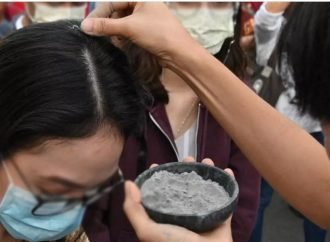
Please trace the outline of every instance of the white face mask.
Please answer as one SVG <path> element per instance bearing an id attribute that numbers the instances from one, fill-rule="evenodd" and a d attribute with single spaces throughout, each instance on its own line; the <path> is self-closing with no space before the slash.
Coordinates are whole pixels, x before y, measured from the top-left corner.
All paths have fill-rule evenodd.
<path id="1" fill-rule="evenodd" d="M 37 3 L 33 3 L 35 7 L 35 11 L 33 16 L 27 8 L 27 13 L 32 22 L 37 23 L 49 22 L 66 19 L 75 19 L 80 20 L 84 18 L 85 17 L 86 9 L 86 4 L 82 5 L 83 6 L 67 7 L 53 7 L 43 4 Z"/>
<path id="2" fill-rule="evenodd" d="M 188 8 L 190 9 L 182 8 L 178 8 L 176 9 L 172 9 L 172 11 L 182 24 L 188 31 L 195 40 L 196 40 L 213 55 L 219 52 L 225 40 L 229 37 L 234 37 L 234 25 L 233 16 L 234 12 L 233 8 L 220 9 L 198 8 Z"/>

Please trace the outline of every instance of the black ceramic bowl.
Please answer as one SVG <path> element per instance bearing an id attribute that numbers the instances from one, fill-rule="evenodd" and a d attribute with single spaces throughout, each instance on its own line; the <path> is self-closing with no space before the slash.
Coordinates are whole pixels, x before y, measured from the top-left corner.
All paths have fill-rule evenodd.
<path id="1" fill-rule="evenodd" d="M 223 186 L 229 195 L 229 201 L 220 209 L 212 211 L 205 215 L 178 215 L 165 213 L 152 209 L 144 204 L 143 205 L 150 217 L 155 221 L 159 223 L 171 224 L 181 226 L 198 233 L 210 231 L 225 221 L 235 209 L 238 199 L 239 188 L 237 183 L 234 178 L 229 175 L 221 169 L 200 163 L 175 162 L 161 165 L 147 170 L 138 176 L 135 182 L 140 189 L 144 182 L 152 176 L 156 172 L 165 170 L 174 173 L 179 173 L 195 171 L 199 175 L 205 180 L 209 179 L 216 182 L 222 186 Z"/>

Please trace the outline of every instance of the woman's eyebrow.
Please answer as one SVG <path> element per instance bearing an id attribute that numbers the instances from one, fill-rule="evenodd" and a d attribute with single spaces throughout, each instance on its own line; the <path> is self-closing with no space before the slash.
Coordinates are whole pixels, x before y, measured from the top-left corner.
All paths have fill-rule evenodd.
<path id="1" fill-rule="evenodd" d="M 52 182 L 67 188 L 68 192 L 70 190 L 76 189 L 83 190 L 90 189 L 94 189 L 107 183 L 111 177 L 91 187 L 90 185 L 82 184 L 76 182 L 68 179 L 56 176 L 52 176 L 48 177 L 43 177 L 42 179 L 48 182 Z"/>
<path id="2" fill-rule="evenodd" d="M 112 176 L 111 176 L 98 184 L 91 187 L 91 186 L 84 184 L 77 183 L 76 181 L 72 181 L 72 180 L 57 176 L 53 176 L 41 177 L 42 180 L 45 181 L 53 183 L 59 185 L 63 186 L 64 189 L 61 189 L 63 193 L 70 192 L 73 190 L 87 190 L 95 189 L 108 183 L 114 175 L 113 173 Z M 41 185 L 44 183 L 40 182 L 41 183 L 38 188 L 42 192 L 47 192 L 48 188 L 47 190 L 40 186 Z"/>

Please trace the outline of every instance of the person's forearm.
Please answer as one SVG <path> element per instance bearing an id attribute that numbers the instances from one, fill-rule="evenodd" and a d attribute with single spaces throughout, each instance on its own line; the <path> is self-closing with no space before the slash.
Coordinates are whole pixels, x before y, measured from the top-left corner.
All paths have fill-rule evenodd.
<path id="1" fill-rule="evenodd" d="M 330 228 L 330 209 L 329 205 L 330 197 L 330 164 L 324 148 L 319 144 L 303 130 L 280 114 L 255 94 L 225 67 L 203 49 L 192 44 L 173 52 L 173 59 L 170 67 L 185 79 L 189 85 L 193 88 L 217 120 L 230 135 L 242 151 L 258 170 L 265 179 L 291 204 L 312 220 L 323 227 Z M 190 51 L 181 51 L 188 48 Z"/>

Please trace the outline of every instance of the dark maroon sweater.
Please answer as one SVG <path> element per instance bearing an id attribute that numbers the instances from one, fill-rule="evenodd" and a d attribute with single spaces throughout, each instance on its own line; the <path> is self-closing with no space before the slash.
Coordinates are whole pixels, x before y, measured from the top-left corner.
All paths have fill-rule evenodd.
<path id="1" fill-rule="evenodd" d="M 259 201 L 260 177 L 257 172 L 248 161 L 228 135 L 218 124 L 212 116 L 201 103 L 199 107 L 197 139 L 197 161 L 199 162 L 204 158 L 209 158 L 213 160 L 216 166 L 223 169 L 228 167 L 233 170 L 240 189 L 238 205 L 234 213 L 232 221 L 232 230 L 234 242 L 248 242 L 255 223 L 256 215 Z M 124 198 L 123 187 L 117 189 L 108 196 L 89 207 L 86 213 L 84 224 L 84 228 L 91 242 L 137 242 L 138 240 L 133 230 L 122 209 Z M 176 148 L 172 131 L 163 105 L 158 105 L 149 110 L 146 130 L 144 135 L 147 145 L 147 158 L 145 164 L 142 164 L 145 170 L 153 163 L 163 164 L 177 161 Z M 125 145 L 119 165 L 123 172 L 125 179 L 134 180 L 138 174 L 138 170 L 141 170 L 141 164 L 138 164 L 137 158 L 140 150 L 140 144 L 135 138 L 129 138 Z"/>

